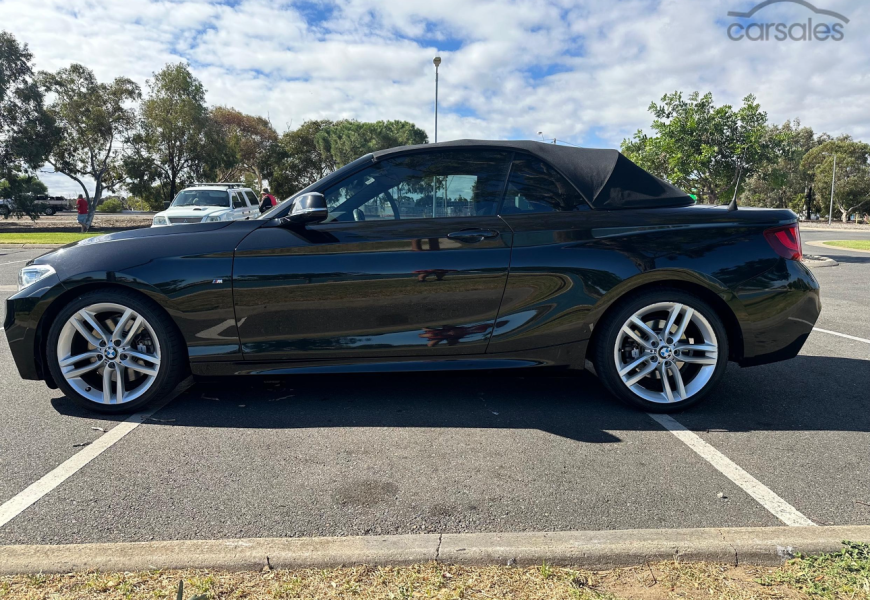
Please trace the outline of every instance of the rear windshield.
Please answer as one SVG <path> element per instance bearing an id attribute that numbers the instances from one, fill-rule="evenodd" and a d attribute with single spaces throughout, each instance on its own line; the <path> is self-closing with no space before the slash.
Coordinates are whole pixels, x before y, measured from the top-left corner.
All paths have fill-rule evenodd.
<path id="1" fill-rule="evenodd" d="M 222 190 L 186 190 L 179 193 L 170 206 L 176 207 L 181 206 L 206 206 L 229 207 L 230 201 L 228 193 Z"/>

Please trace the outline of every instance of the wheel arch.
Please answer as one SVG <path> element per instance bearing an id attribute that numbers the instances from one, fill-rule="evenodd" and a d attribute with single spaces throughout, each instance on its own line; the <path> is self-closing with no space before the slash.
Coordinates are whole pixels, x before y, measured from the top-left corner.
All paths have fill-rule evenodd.
<path id="1" fill-rule="evenodd" d="M 163 306 L 150 295 L 135 287 L 114 282 L 106 281 L 97 281 L 77 285 L 58 295 L 47 308 L 41 317 L 36 329 L 36 337 L 34 347 L 34 359 L 45 382 L 52 389 L 57 389 L 57 385 L 45 363 L 47 348 L 48 334 L 57 316 L 72 299 L 80 295 L 99 289 L 130 292 L 138 296 L 166 315 L 178 334 L 182 335 L 177 325 Z M 187 349 L 184 344 L 185 354 Z"/>
<path id="2" fill-rule="evenodd" d="M 641 282 L 622 290 L 609 299 L 595 320 L 595 324 L 600 323 L 634 295 L 648 291 L 658 291 L 664 289 L 674 289 L 695 295 L 711 306 L 716 313 L 721 318 L 728 337 L 729 355 L 729 361 L 742 361 L 744 350 L 743 331 L 733 307 L 719 294 L 703 284 L 690 280 L 676 279 L 659 279 L 652 281 Z M 598 343 L 600 327 L 594 327 L 588 344 L 587 357 L 594 357 L 594 349 Z"/>

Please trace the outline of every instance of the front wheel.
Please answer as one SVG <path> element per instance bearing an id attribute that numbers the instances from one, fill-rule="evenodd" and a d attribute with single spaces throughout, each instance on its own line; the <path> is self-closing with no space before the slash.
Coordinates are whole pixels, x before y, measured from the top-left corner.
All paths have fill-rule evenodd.
<path id="1" fill-rule="evenodd" d="M 151 401 L 168 395 L 181 380 L 186 370 L 187 361 L 182 340 L 173 323 L 152 301 L 133 292 L 124 290 L 94 290 L 80 296 L 67 305 L 56 318 L 49 332 L 46 357 L 51 375 L 62 391 L 77 404 L 96 411 L 114 413 L 131 411 Z"/>
<path id="2" fill-rule="evenodd" d="M 44 214 L 48 216 L 52 216 L 55 214 L 56 210 L 52 207 L 49 207 L 44 210 Z"/>
<path id="3" fill-rule="evenodd" d="M 668 412 L 685 408 L 701 400 L 715 387 L 725 370 L 729 354 L 727 334 L 720 318 L 708 304 L 692 294 L 677 290 L 661 290 L 641 293 L 635 298 L 618 306 L 602 325 L 595 352 L 596 370 L 607 389 L 623 401 L 651 412 Z"/>

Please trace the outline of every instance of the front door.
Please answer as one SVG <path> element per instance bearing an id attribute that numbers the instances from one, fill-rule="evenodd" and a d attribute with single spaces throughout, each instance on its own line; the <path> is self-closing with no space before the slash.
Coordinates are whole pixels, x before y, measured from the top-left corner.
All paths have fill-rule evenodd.
<path id="1" fill-rule="evenodd" d="M 293 360 L 458 355 L 484 353 L 498 312 L 508 273 L 512 238 L 509 227 L 496 215 L 510 161 L 510 153 L 491 151 L 427 151 L 379 161 L 322 190 L 331 211 L 326 222 L 308 227 L 264 226 L 247 237 L 237 249 L 234 270 L 236 313 L 245 357 L 250 360 Z"/>

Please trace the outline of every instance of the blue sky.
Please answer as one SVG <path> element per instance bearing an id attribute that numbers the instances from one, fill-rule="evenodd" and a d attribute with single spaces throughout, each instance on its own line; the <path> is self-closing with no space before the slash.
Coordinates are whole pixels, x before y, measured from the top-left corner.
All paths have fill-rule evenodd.
<path id="1" fill-rule="evenodd" d="M 433 134 L 434 54 L 441 54 L 439 139 L 476 138 L 546 138 L 595 147 L 617 147 L 622 139 L 649 125 L 648 103 L 673 90 L 712 92 L 718 102 L 738 103 L 747 93 L 755 94 L 773 122 L 798 118 L 818 131 L 850 134 L 870 141 L 870 42 L 867 35 L 870 4 L 863 0 L 813 0 L 815 7 L 837 11 L 850 18 L 843 41 L 734 42 L 727 38 L 728 11 L 747 11 L 757 3 L 743 0 L 510 0 L 361 0 L 278 2 L 259 0 L 39 0 L 0 0 L 0 26 L 30 45 L 39 69 L 53 70 L 77 61 L 94 69 L 101 80 L 126 75 L 141 83 L 168 62 L 188 61 L 208 89 L 208 101 L 268 117 L 280 132 L 313 118 L 408 119 Z M 836 22 L 787 0 L 761 9 L 753 20 L 764 23 Z M 55 193 L 75 193 L 75 185 L 59 176 L 45 178 Z"/>

